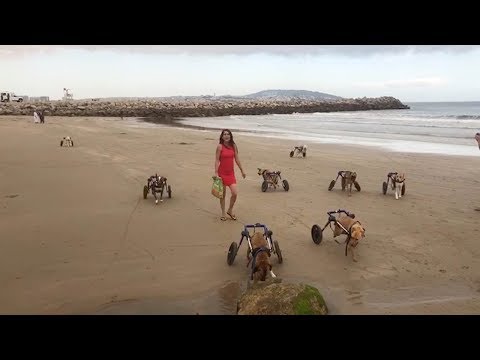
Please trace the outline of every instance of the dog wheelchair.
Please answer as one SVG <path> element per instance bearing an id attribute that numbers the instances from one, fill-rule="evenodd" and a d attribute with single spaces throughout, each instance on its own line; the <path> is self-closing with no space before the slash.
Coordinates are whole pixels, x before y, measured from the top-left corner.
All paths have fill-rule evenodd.
<path id="1" fill-rule="evenodd" d="M 274 172 L 267 171 L 263 171 L 263 173 L 259 167 L 258 170 L 258 175 L 264 176 L 263 177 L 264 181 L 262 183 L 261 188 L 262 192 L 266 192 L 269 187 L 273 187 L 275 189 L 280 186 L 278 182 L 282 179 L 281 176 L 281 171 L 272 171 Z M 282 183 L 282 185 L 285 191 L 289 191 L 289 184 L 287 180 L 283 178 Z"/>
<path id="2" fill-rule="evenodd" d="M 356 174 L 355 172 L 342 170 L 338 172 L 336 179 L 331 181 L 329 185 L 328 190 L 331 191 L 334 187 L 339 177 L 343 178 L 342 179 L 341 181 L 342 191 L 345 191 L 347 184 L 347 176 L 350 175 L 355 174 L 355 179 L 353 183 L 357 191 L 361 192 L 361 188 L 359 184 L 356 180 Z"/>
<path id="3" fill-rule="evenodd" d="M 155 199 L 155 203 L 158 204 L 157 193 L 160 193 L 160 201 L 163 201 L 163 193 L 166 188 L 166 190 L 169 198 L 173 197 L 172 196 L 172 191 L 171 186 L 167 184 L 167 178 L 159 176 L 157 174 L 150 176 L 147 180 L 147 184 L 143 188 L 143 198 L 146 199 L 149 192 L 153 195 Z"/>
<path id="4" fill-rule="evenodd" d="M 395 190 L 397 181 L 396 180 L 396 176 L 399 174 L 396 172 L 389 172 L 387 175 L 387 181 L 385 182 L 383 182 L 383 186 L 382 191 L 383 189 L 383 194 L 386 195 L 389 183 L 391 182 L 391 189 L 394 190 Z M 404 196 L 405 194 L 406 189 L 405 188 L 405 183 L 404 183 L 402 188 L 401 195 Z"/>
<path id="5" fill-rule="evenodd" d="M 244 230 L 241 232 L 241 238 L 239 244 L 232 242 L 229 248 L 227 256 L 227 264 L 232 265 L 244 238 L 246 237 L 249 249 L 253 255 L 254 258 L 256 254 L 253 254 L 253 251 L 251 241 L 251 236 L 248 229 L 254 228 L 253 229 L 255 233 L 256 228 L 263 228 L 263 233 L 267 241 L 268 249 L 261 249 L 256 251 L 267 251 L 270 257 L 272 252 L 277 256 L 279 265 L 283 262 L 283 258 L 278 241 L 272 239 L 273 232 L 266 227 L 268 226 L 258 223 L 254 224 L 244 226 Z M 254 267 L 252 265 L 252 270 Z"/>
<path id="6" fill-rule="evenodd" d="M 290 157 L 292 157 L 295 155 L 297 156 L 301 154 L 304 156 L 302 157 L 306 157 L 307 147 L 308 146 L 305 145 L 301 146 L 295 146 L 293 150 L 290 153 Z"/>
<path id="7" fill-rule="evenodd" d="M 318 245 L 322 242 L 323 236 L 323 232 L 326 227 L 330 225 L 331 230 L 334 231 L 332 224 L 337 225 L 343 230 L 347 233 L 347 239 L 345 240 L 346 246 L 345 251 L 345 255 L 347 255 L 347 247 L 350 240 L 350 233 L 341 223 L 336 220 L 339 218 L 334 215 L 339 215 L 343 213 L 353 219 L 355 218 L 355 214 L 342 209 L 339 209 L 335 211 L 327 211 L 328 218 L 327 222 L 323 228 L 316 224 L 312 226 L 311 231 L 311 236 L 314 243 Z M 334 241 L 340 244 L 335 238 Z"/>

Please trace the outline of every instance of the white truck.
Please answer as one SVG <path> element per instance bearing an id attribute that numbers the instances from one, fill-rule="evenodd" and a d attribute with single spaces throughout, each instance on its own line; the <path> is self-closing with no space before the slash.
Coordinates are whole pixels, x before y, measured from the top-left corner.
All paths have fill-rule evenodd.
<path id="1" fill-rule="evenodd" d="M 1 92 L 0 95 L 0 102 L 23 102 L 24 100 L 25 99 L 21 96 L 18 96 L 11 92 Z"/>

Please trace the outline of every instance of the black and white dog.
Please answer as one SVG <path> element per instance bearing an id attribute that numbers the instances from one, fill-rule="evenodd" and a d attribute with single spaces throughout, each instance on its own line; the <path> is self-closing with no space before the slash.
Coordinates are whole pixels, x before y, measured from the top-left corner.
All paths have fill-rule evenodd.
<path id="1" fill-rule="evenodd" d="M 297 156 L 301 154 L 304 157 L 306 157 L 307 147 L 306 145 L 302 145 L 300 146 L 295 146 L 293 150 L 290 153 L 290 157 L 292 157 L 295 155 Z"/>
<path id="2" fill-rule="evenodd" d="M 155 198 L 155 203 L 158 204 L 157 192 L 158 193 L 160 193 L 160 202 L 163 202 L 163 193 L 166 187 L 167 183 L 167 178 L 155 174 L 155 175 L 150 176 L 147 181 L 147 184 L 148 188 L 151 192 Z"/>
<path id="3" fill-rule="evenodd" d="M 72 147 L 74 146 L 73 141 L 70 136 L 66 136 L 65 138 L 64 136 L 60 143 L 60 145 L 61 147 L 65 145 L 67 147 Z"/>

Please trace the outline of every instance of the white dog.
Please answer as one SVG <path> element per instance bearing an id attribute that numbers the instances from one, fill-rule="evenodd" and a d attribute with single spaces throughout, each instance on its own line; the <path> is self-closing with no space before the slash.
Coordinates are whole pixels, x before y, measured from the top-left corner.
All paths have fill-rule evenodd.
<path id="1" fill-rule="evenodd" d="M 392 178 L 392 186 L 395 190 L 395 197 L 397 200 L 402 197 L 403 187 L 404 189 L 405 183 L 405 174 L 401 173 L 403 174 L 397 174 L 393 177 Z"/>

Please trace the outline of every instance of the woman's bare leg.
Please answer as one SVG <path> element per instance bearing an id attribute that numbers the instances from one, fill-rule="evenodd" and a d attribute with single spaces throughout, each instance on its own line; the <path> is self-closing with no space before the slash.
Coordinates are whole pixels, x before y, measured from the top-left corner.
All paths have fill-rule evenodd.
<path id="1" fill-rule="evenodd" d="M 231 194 L 229 207 L 227 213 L 230 213 L 231 215 L 235 215 L 233 213 L 233 207 L 236 201 L 238 193 L 237 186 L 236 184 L 233 184 L 229 186 Z"/>

